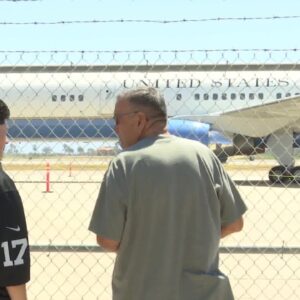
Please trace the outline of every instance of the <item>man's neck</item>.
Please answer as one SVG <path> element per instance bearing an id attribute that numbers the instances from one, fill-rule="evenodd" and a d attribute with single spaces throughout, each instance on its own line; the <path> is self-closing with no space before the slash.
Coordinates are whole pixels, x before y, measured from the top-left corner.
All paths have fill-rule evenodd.
<path id="1" fill-rule="evenodd" d="M 142 135 L 143 139 L 145 137 L 157 136 L 163 134 L 168 134 L 167 126 L 166 123 L 162 123 L 162 121 L 160 120 L 155 120 L 152 122 L 150 121 L 147 125 Z"/>

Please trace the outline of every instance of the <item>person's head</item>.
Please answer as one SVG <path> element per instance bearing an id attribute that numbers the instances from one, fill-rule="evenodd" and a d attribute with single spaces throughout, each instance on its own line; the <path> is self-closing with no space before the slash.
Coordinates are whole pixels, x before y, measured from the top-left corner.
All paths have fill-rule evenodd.
<path id="1" fill-rule="evenodd" d="M 121 146 L 126 149 L 145 137 L 149 136 L 153 136 L 167 132 L 166 126 L 167 122 L 167 113 L 165 101 L 162 95 L 154 88 L 143 88 L 122 93 L 117 98 L 114 114 L 115 124 L 115 129 L 119 137 Z"/>
<path id="2" fill-rule="evenodd" d="M 8 141 L 7 136 L 7 126 L 6 121 L 9 117 L 10 116 L 10 112 L 8 107 L 0 98 L 0 161 L 2 158 L 3 154 L 5 146 L 5 145 Z"/>

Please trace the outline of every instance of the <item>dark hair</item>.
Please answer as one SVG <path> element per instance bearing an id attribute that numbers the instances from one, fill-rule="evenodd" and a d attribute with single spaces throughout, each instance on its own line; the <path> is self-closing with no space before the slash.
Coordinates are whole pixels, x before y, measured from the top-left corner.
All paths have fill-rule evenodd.
<path id="1" fill-rule="evenodd" d="M 9 119 L 10 115 L 10 111 L 8 107 L 5 102 L 0 99 L 0 125 L 3 125 L 4 124 L 6 119 Z"/>
<path id="2" fill-rule="evenodd" d="M 167 111 L 165 101 L 163 96 L 156 89 L 152 88 L 138 88 L 140 89 L 133 90 L 123 93 L 119 95 L 118 100 L 125 99 L 123 100 L 128 100 L 129 102 L 135 106 L 140 107 L 150 108 L 150 110 L 158 114 L 155 116 L 159 117 L 163 117 L 166 121 L 167 117 Z"/>

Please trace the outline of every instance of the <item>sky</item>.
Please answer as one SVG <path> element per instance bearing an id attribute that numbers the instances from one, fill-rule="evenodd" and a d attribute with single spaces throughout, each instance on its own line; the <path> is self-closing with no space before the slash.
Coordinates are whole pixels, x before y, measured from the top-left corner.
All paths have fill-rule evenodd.
<path id="1" fill-rule="evenodd" d="M 227 49 L 287 49 L 300 48 L 299 30 L 300 18 L 295 19 L 240 21 L 215 21 L 167 24 L 141 23 L 115 23 L 52 25 L 0 25 L 0 51 L 50 51 L 54 50 L 75 51 L 87 50 L 100 51 L 117 51 L 156 50 L 162 51 L 173 50 L 197 50 L 210 49 L 214 50 Z M 267 0 L 155 0 L 148 1 L 142 0 L 57 0 L 23 1 L 14 2 L 1 0 L 0 5 L 0 22 L 45 22 L 66 21 L 134 19 L 169 20 L 238 17 L 258 17 L 289 16 L 300 15 L 300 0 L 273 1 Z"/>
<path id="2" fill-rule="evenodd" d="M 245 21 L 226 21 L 182 22 L 166 24 L 141 22 L 123 23 L 117 22 L 92 24 L 26 25 L 2 25 L 6 22 L 50 22 L 100 20 L 166 20 L 254 17 L 294 16 L 300 11 L 300 0 L 294 0 L 191 0 L 85 0 L 74 0 L 6 1 L 0 0 L 0 65 L 19 64 L 50 64 L 93 63 L 98 64 L 102 62 L 116 64 L 153 62 L 154 63 L 186 63 L 203 62 L 196 53 L 188 50 L 215 50 L 205 59 L 205 63 L 226 60 L 228 54 L 218 51 L 225 49 L 300 49 L 299 29 L 300 25 L 300 18 Z M 283 62 L 300 60 L 300 51 L 289 51 L 288 58 L 283 58 L 285 54 L 274 52 L 269 60 L 269 51 L 252 58 L 252 51 L 246 53 L 246 57 L 238 57 L 239 61 Z M 147 53 L 146 58 L 141 54 L 132 53 L 128 56 L 127 51 L 159 51 L 159 55 Z M 111 51 L 108 55 L 102 53 L 100 60 L 95 53 L 89 56 L 86 51 Z M 175 51 L 188 51 L 183 54 L 164 54 L 164 51 Z M 40 53 L 40 51 L 67 51 L 63 54 Z M 16 51 L 37 51 L 37 54 L 21 54 Z M 73 51 L 85 51 L 84 57 L 79 54 L 69 53 Z M 237 54 L 229 56 L 232 61 L 236 62 Z M 29 145 L 26 149 L 30 152 L 33 145 Z M 26 153 L 24 146 L 20 144 L 22 151 Z M 38 145 L 41 152 L 44 145 Z M 112 51 L 118 51 L 116 57 Z"/>

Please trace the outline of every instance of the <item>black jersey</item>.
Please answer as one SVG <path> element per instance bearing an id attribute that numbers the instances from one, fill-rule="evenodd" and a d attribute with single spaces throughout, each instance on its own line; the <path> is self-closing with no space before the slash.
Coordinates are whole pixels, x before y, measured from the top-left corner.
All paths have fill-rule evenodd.
<path id="1" fill-rule="evenodd" d="M 6 291 L 3 288 L 7 286 L 23 284 L 29 281 L 30 277 L 30 257 L 28 241 L 28 234 L 22 201 L 14 183 L 8 175 L 3 171 L 0 162 L 0 295 Z"/>

